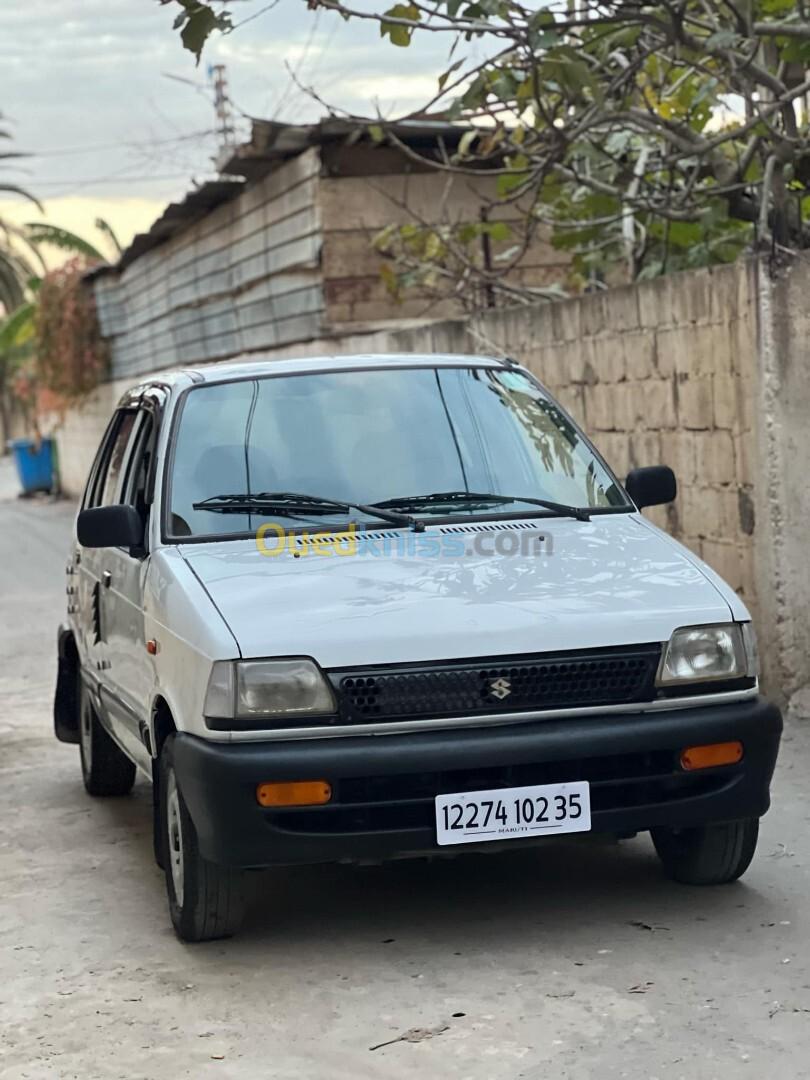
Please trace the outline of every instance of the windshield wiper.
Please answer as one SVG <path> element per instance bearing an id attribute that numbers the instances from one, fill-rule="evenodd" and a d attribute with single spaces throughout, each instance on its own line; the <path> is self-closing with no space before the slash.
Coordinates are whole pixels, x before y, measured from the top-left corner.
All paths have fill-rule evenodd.
<path id="1" fill-rule="evenodd" d="M 408 496 L 389 499 L 372 504 L 376 508 L 416 509 L 438 505 L 463 505 L 469 508 L 476 506 L 482 507 L 522 502 L 544 508 L 560 516 L 572 517 L 581 521 L 590 521 L 590 509 L 585 507 L 574 507 L 552 501 L 523 496 L 509 496 L 491 493 L 484 493 L 465 491 L 450 491 L 433 493 L 419 496 Z"/>
<path id="2" fill-rule="evenodd" d="M 406 513 L 368 505 L 325 498 L 308 494 L 284 491 L 216 495 L 192 504 L 194 510 L 202 510 L 220 513 L 248 514 L 255 513 L 284 516 L 301 516 L 333 513 L 339 511 L 356 510 L 395 524 L 408 526 L 417 532 L 424 531 L 424 522 Z"/>

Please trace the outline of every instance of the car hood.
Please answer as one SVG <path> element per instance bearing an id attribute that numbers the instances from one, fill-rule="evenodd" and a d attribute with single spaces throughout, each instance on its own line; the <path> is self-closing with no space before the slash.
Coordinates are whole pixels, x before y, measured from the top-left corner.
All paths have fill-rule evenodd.
<path id="1" fill-rule="evenodd" d="M 312 656 L 325 668 L 539 652 L 665 641 L 677 626 L 728 621 L 733 615 L 722 583 L 699 560 L 636 514 L 594 516 L 589 522 L 558 518 L 517 523 L 489 522 L 451 532 L 434 525 L 420 535 L 393 530 L 387 533 L 392 550 L 370 553 L 293 556 L 289 551 L 270 557 L 260 552 L 255 541 L 239 540 L 183 545 L 180 550 L 230 628 L 244 657 Z M 542 530 L 548 539 L 541 546 L 524 542 L 524 553 L 490 555 L 497 537 L 526 535 L 529 529 Z M 439 554 L 424 555 L 427 540 L 444 544 Z M 397 538 L 418 550 L 396 553 Z M 500 539 L 502 547 L 516 542 Z"/>

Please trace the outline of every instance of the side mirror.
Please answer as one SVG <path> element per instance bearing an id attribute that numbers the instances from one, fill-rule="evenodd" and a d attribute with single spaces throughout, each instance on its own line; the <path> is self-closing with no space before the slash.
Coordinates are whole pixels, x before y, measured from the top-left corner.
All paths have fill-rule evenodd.
<path id="1" fill-rule="evenodd" d="M 81 510 L 77 520 L 77 536 L 80 546 L 91 548 L 122 547 L 135 551 L 142 548 L 144 537 L 144 525 L 135 508 L 129 505 L 117 504 L 108 506 Z"/>
<path id="2" fill-rule="evenodd" d="M 673 501 L 677 494 L 677 483 L 673 470 L 667 466 L 653 466 L 633 469 L 628 475 L 625 484 L 625 489 L 639 510 L 645 507 L 665 504 Z"/>

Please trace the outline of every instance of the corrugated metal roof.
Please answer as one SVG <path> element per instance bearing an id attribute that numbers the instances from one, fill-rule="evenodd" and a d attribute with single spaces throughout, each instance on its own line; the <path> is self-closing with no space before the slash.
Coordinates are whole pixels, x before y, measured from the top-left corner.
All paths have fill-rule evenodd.
<path id="1" fill-rule="evenodd" d="M 247 186 L 243 180 L 223 179 L 205 183 L 189 192 L 180 202 L 170 203 L 146 233 L 137 234 L 116 264 L 96 267 L 85 276 L 88 280 L 107 273 L 120 272 L 142 255 L 205 216 L 216 207 L 240 194 Z"/>
<path id="2" fill-rule="evenodd" d="M 362 141 L 372 142 L 368 132 L 369 123 L 336 117 L 329 117 L 311 125 L 294 125 L 258 119 L 252 121 L 251 139 L 220 160 L 220 171 L 224 174 L 241 176 L 251 179 L 260 179 L 277 163 L 302 152 L 312 146 L 322 146 L 329 143 L 349 145 Z M 440 139 L 451 149 L 455 148 L 467 128 L 441 119 L 422 118 L 403 120 L 385 124 L 385 130 L 407 145 L 416 148 L 436 148 Z"/>

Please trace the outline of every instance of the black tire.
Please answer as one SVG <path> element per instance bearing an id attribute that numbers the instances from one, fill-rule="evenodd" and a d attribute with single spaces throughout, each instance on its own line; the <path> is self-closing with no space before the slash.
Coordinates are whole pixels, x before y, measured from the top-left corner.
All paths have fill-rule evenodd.
<path id="1" fill-rule="evenodd" d="M 78 715 L 80 758 L 84 785 L 87 793 L 95 797 L 123 796 L 130 793 L 136 777 L 136 766 L 120 749 L 100 723 L 91 699 L 82 679 L 79 674 Z"/>
<path id="2" fill-rule="evenodd" d="M 696 828 L 679 830 L 660 828 L 651 831 L 653 842 L 667 876 L 681 883 L 695 885 L 719 885 L 735 881 L 746 871 L 752 860 L 757 844 L 759 825 L 758 817 L 728 823 L 708 825 Z"/>
<path id="3" fill-rule="evenodd" d="M 163 827 L 163 857 L 170 914 L 175 931 L 180 939 L 187 942 L 198 942 L 230 937 L 239 929 L 244 911 L 244 872 L 208 861 L 200 855 L 196 831 L 178 783 L 173 760 L 175 736 L 171 734 L 164 743 L 159 762 L 160 819 Z"/>

